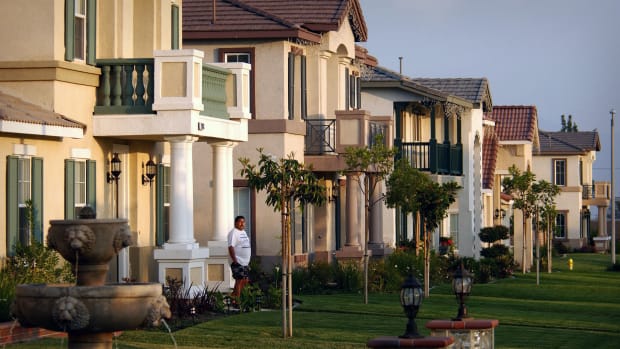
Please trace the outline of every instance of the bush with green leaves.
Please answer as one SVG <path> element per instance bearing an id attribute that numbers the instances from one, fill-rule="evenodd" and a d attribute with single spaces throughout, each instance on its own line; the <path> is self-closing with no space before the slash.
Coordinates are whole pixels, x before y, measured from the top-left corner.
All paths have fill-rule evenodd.
<path id="1" fill-rule="evenodd" d="M 294 269 L 292 277 L 293 289 L 296 292 L 302 294 L 321 294 L 331 291 L 326 286 L 333 281 L 332 268 L 327 262 L 314 262 L 305 267 Z"/>
<path id="2" fill-rule="evenodd" d="M 361 290 L 363 286 L 363 277 L 362 272 L 357 264 L 353 262 L 341 262 L 335 264 L 334 271 L 334 281 L 337 285 L 338 289 L 347 292 L 357 292 Z"/>
<path id="3" fill-rule="evenodd" d="M 493 243 L 497 241 L 507 239 L 510 233 L 509 228 L 502 225 L 498 225 L 491 227 L 486 227 L 482 228 L 479 234 L 480 240 L 487 243 Z"/>
<path id="4" fill-rule="evenodd" d="M 5 265 L 0 271 L 0 321 L 7 321 L 11 319 L 10 310 L 10 305 L 14 299 L 16 286 L 20 284 L 43 283 L 75 283 L 75 278 L 72 273 L 70 264 L 60 258 L 59 253 L 34 240 L 30 245 L 17 245 L 15 249 L 15 255 L 7 258 Z"/>

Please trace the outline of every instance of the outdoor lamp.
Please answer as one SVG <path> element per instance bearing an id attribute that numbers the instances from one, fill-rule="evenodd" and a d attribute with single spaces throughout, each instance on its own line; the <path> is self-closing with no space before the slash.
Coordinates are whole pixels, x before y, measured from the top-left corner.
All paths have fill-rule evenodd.
<path id="1" fill-rule="evenodd" d="M 227 313 L 230 313 L 231 301 L 231 297 L 227 295 L 223 298 L 225 304 L 227 308 Z"/>
<path id="2" fill-rule="evenodd" d="M 501 217 L 502 219 L 505 218 L 506 214 L 506 211 L 503 209 L 495 209 L 494 214 L 494 218 L 497 219 Z"/>
<path id="3" fill-rule="evenodd" d="M 146 185 L 146 183 L 148 183 L 150 187 L 152 183 L 153 182 L 157 172 L 157 165 L 150 159 L 149 159 L 146 164 L 142 163 L 142 185 Z M 145 166 L 146 168 L 146 174 L 145 171 Z"/>
<path id="4" fill-rule="evenodd" d="M 418 338 L 423 337 L 419 334 L 415 320 L 416 316 L 423 298 L 423 291 L 421 286 L 417 279 L 410 273 L 401 288 L 400 297 L 400 301 L 407 316 L 408 320 L 405 333 L 398 337 L 403 338 Z"/>
<path id="5" fill-rule="evenodd" d="M 466 299 L 470 294 L 473 281 L 471 274 L 467 271 L 462 262 L 460 266 L 455 272 L 454 277 L 452 283 L 453 290 L 457 300 L 459 303 L 459 307 L 457 316 L 451 320 L 462 320 L 467 318 L 467 309 L 464 303 Z"/>
<path id="6" fill-rule="evenodd" d="M 257 307 L 257 310 L 260 311 L 261 309 L 262 300 L 262 296 L 261 294 L 257 294 L 255 298 L 255 302 Z"/>
<path id="7" fill-rule="evenodd" d="M 110 172 L 107 173 L 107 182 L 110 183 L 113 181 L 117 181 L 119 179 L 121 172 L 121 161 L 118 156 L 118 153 L 114 153 L 112 159 L 110 163 Z"/>

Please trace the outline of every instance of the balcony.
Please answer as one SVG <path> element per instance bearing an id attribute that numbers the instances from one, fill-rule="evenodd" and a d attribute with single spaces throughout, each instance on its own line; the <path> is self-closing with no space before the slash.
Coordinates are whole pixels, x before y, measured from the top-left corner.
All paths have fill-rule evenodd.
<path id="1" fill-rule="evenodd" d="M 249 74 L 251 65 L 242 63 L 202 63 L 203 52 L 194 50 L 169 50 L 165 51 L 155 51 L 154 58 L 138 59 L 105 59 L 96 61 L 101 70 L 100 83 L 96 91 L 97 98 L 94 110 L 94 136 L 121 136 L 131 138 L 135 137 L 157 139 L 177 135 L 192 135 L 200 137 L 219 138 L 225 133 L 230 139 L 242 141 L 247 139 L 247 120 L 239 124 L 237 121 L 252 118 L 249 110 L 250 101 Z"/>
<path id="2" fill-rule="evenodd" d="M 582 185 L 582 195 L 583 205 L 586 206 L 592 205 L 593 206 L 609 206 L 611 197 L 611 188 L 609 182 L 598 181 L 594 181 L 592 185 Z"/>
<path id="3" fill-rule="evenodd" d="M 463 158 L 462 149 L 462 145 L 458 144 L 448 144 L 431 142 L 405 142 L 400 144 L 400 157 L 407 159 L 410 165 L 422 171 L 426 171 L 434 174 L 453 175 L 458 176 L 462 175 L 462 162 Z"/>

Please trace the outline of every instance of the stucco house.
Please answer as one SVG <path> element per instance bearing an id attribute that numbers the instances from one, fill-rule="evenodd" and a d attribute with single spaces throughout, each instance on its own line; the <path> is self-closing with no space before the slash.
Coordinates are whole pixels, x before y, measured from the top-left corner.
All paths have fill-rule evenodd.
<path id="1" fill-rule="evenodd" d="M 91 206 L 99 218 L 126 218 L 136 246 L 122 251 L 110 271 L 110 280 L 164 281 L 168 275 L 200 286 L 207 279 L 205 261 L 210 252 L 194 238 L 194 177 L 209 177 L 224 189 L 207 204 L 213 207 L 232 195 L 232 153 L 222 152 L 208 163 L 193 151 L 194 144 L 207 143 L 215 145 L 246 141 L 249 112 L 249 88 L 244 88 L 251 66 L 241 63 L 222 65 L 204 65 L 201 51 L 178 50 L 181 41 L 182 2 L 175 0 L 98 1 L 94 0 L 34 0 L 0 2 L 0 36 L 3 46 L 0 57 L 0 180 L 6 184 L 1 186 L 0 219 L 4 225 L 0 256 L 12 255 L 16 243 L 27 243 L 29 236 L 26 217 L 31 199 L 34 216 L 34 238 L 43 242 L 51 219 L 74 219 L 82 207 Z M 232 214 L 216 211 L 218 221 L 232 221 Z M 200 171 L 192 169 L 194 163 L 200 163 Z M 224 280 L 222 263 L 218 277 Z"/>
<path id="2" fill-rule="evenodd" d="M 555 224 L 554 241 L 561 242 L 571 249 L 578 249 L 589 245 L 592 236 L 590 222 L 591 208 L 596 205 L 598 214 L 604 216 L 610 201 L 608 182 L 593 181 L 592 168 L 596 158 L 596 152 L 602 149 L 597 131 L 561 132 L 552 132 L 539 130 L 539 145 L 533 149 L 533 170 L 538 180 L 543 179 L 559 186 L 561 190 L 560 194 L 556 197 L 556 208 L 557 214 Z M 600 219 L 598 230 L 600 236 L 606 236 L 604 220 Z"/>
<path id="3" fill-rule="evenodd" d="M 411 165 L 430 174 L 434 180 L 439 182 L 456 181 L 462 188 L 458 194 L 456 202 L 451 205 L 448 214 L 434 239 L 435 247 L 440 236 L 451 237 L 460 256 L 479 257 L 481 247 L 478 235 L 484 219 L 482 208 L 482 168 L 483 114 L 492 110 L 492 103 L 488 81 L 484 78 L 477 79 L 471 78 L 410 78 L 380 66 L 369 66 L 365 69 L 362 79 L 362 107 L 375 115 L 386 115 L 394 117 L 394 146 L 399 148 L 400 156 L 408 159 Z M 398 212 L 392 212 L 392 219 L 395 223 L 395 241 L 400 242 L 417 238 L 419 234 L 419 230 L 415 215 L 406 216 Z"/>

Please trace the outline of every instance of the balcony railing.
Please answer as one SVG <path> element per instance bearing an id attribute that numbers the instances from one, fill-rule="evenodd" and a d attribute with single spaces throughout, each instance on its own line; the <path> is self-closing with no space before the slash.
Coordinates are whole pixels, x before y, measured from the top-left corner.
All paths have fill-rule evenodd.
<path id="1" fill-rule="evenodd" d="M 305 153 L 309 155 L 318 155 L 335 152 L 336 144 L 336 119 L 306 119 Z"/>
<path id="2" fill-rule="evenodd" d="M 206 64 L 202 66 L 202 102 L 204 106 L 204 110 L 200 113 L 203 115 L 220 118 L 227 119 L 229 118 L 227 107 L 226 82 L 230 72 L 229 70 L 217 67 L 213 65 Z"/>
<path id="3" fill-rule="evenodd" d="M 154 98 L 154 60 L 152 59 L 111 59 L 97 60 L 97 65 L 101 70 L 100 82 L 97 91 L 97 100 L 95 108 L 95 114 L 144 114 L 153 113 L 152 106 Z"/>
<path id="4" fill-rule="evenodd" d="M 369 122 L 369 128 L 367 144 L 371 145 L 370 146 L 374 145 L 376 136 L 381 135 L 383 136 L 383 141 L 385 142 L 389 141 L 385 138 L 387 138 L 388 125 L 383 122 L 371 122 L 373 121 Z"/>
<path id="5" fill-rule="evenodd" d="M 594 185 L 582 185 L 582 199 L 586 200 L 599 199 L 604 199 L 608 200 L 611 198 L 610 191 L 610 186 L 608 182 L 594 182 Z"/>
<path id="6" fill-rule="evenodd" d="M 407 159 L 411 166 L 422 171 L 428 171 L 434 174 L 462 175 L 462 145 L 458 144 L 447 144 L 432 142 L 405 142 L 400 144 L 400 156 Z"/>

